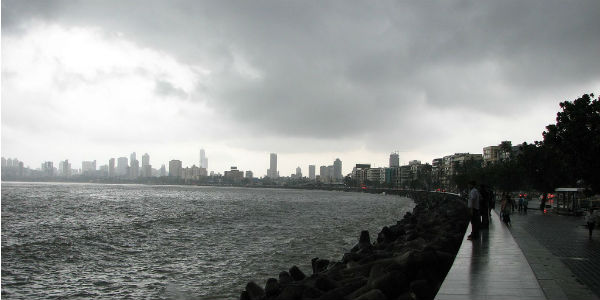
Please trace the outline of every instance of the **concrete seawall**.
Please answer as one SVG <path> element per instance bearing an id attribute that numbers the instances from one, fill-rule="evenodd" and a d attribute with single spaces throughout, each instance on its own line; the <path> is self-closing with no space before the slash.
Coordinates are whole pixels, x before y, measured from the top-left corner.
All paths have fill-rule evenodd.
<path id="1" fill-rule="evenodd" d="M 379 233 L 376 241 L 371 241 L 368 231 L 361 232 L 357 245 L 344 254 L 340 261 L 332 261 L 316 258 L 311 259 L 312 269 L 309 276 L 295 266 L 286 271 L 282 271 L 277 277 L 269 278 L 263 286 L 250 281 L 241 295 L 239 299 L 361 299 L 433 299 L 452 265 L 468 224 L 468 214 L 465 202 L 455 194 L 416 191 L 372 189 L 365 192 L 395 194 L 413 199 L 416 205 L 412 213 L 408 213 L 395 224 L 384 227 Z"/>

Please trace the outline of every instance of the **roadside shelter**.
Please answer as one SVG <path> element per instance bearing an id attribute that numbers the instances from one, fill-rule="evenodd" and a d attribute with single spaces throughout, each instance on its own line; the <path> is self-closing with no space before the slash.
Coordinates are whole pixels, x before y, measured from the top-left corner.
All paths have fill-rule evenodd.
<path id="1" fill-rule="evenodd" d="M 555 195 L 556 195 L 553 209 L 557 214 L 576 215 L 583 215 L 583 210 L 581 206 L 581 200 L 585 197 L 583 193 L 584 189 L 582 188 L 555 188 Z"/>

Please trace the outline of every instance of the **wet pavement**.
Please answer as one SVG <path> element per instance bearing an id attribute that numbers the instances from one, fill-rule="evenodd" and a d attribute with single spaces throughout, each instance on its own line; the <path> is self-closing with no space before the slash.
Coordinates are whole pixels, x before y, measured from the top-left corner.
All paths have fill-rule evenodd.
<path id="1" fill-rule="evenodd" d="M 475 241 L 468 240 L 466 235 L 452 267 L 437 294 L 435 299 L 532 299 L 546 299 L 544 292 L 526 258 L 507 227 L 501 223 L 497 214 L 493 212 L 489 230 L 482 230 L 480 239 Z M 471 232 L 469 227 L 466 232 Z"/>
<path id="2" fill-rule="evenodd" d="M 511 216 L 512 226 L 510 230 L 514 238 L 525 255 L 539 283 L 548 299 L 597 299 L 600 292 L 600 231 L 595 230 L 591 241 L 588 236 L 588 231 L 583 217 L 558 215 L 551 213 L 544 214 L 538 209 L 531 209 L 539 206 L 539 201 L 533 201 L 529 204 L 530 208 L 527 214 L 516 212 Z"/>

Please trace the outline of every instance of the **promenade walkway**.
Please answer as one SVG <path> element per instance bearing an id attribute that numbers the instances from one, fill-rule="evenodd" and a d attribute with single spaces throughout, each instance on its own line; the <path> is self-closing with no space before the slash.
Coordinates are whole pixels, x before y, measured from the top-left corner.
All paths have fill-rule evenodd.
<path id="1" fill-rule="evenodd" d="M 440 300 L 451 299 L 520 299 L 539 300 L 546 299 L 545 295 L 528 262 L 508 228 L 501 223 L 497 214 L 492 212 L 490 228 L 486 230 L 482 230 L 480 239 L 476 241 L 467 240 L 465 235 L 464 239 L 453 265 L 435 298 Z M 471 231 L 469 226 L 467 233 Z"/>
<path id="2" fill-rule="evenodd" d="M 539 207 L 539 202 L 534 200 L 528 204 L 530 208 L 527 214 L 515 212 L 511 217 L 512 222 L 511 233 L 525 255 L 545 294 L 548 299 L 598 299 L 597 295 L 600 293 L 600 230 L 595 230 L 591 241 L 588 237 L 588 232 L 583 217 L 558 215 L 551 213 L 543 214 L 540 210 L 535 208 Z"/>

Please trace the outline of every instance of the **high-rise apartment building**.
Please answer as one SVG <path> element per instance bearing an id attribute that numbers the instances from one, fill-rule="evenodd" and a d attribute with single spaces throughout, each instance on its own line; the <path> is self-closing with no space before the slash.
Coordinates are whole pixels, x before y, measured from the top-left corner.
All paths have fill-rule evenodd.
<path id="1" fill-rule="evenodd" d="M 166 168 L 164 164 L 162 164 L 160 169 L 159 171 L 159 175 L 160 177 L 164 177 L 168 175 L 167 174 Z"/>
<path id="2" fill-rule="evenodd" d="M 271 178 L 277 178 L 279 177 L 279 173 L 277 170 L 277 154 L 275 153 L 270 153 L 270 167 L 267 171 L 267 176 Z"/>
<path id="3" fill-rule="evenodd" d="M 180 160 L 173 160 L 169 161 L 169 177 L 181 177 L 182 163 Z"/>
<path id="4" fill-rule="evenodd" d="M 111 177 L 115 177 L 115 160 L 114 158 L 110 158 L 109 160 L 108 171 L 108 176 Z"/>
<path id="5" fill-rule="evenodd" d="M 49 161 L 42 163 L 42 171 L 44 175 L 44 176 L 48 176 L 50 177 L 54 176 L 54 169 L 53 162 Z"/>
<path id="6" fill-rule="evenodd" d="M 302 178 L 302 172 L 300 167 L 299 166 L 296 168 L 296 172 L 295 174 L 296 178 Z"/>
<path id="7" fill-rule="evenodd" d="M 315 165 L 309 165 L 309 179 L 314 180 L 316 179 L 315 169 Z"/>
<path id="8" fill-rule="evenodd" d="M 399 167 L 400 165 L 399 158 L 399 154 L 396 152 L 390 154 L 389 163 L 389 167 L 392 168 Z"/>
<path id="9" fill-rule="evenodd" d="M 204 149 L 200 149 L 200 158 L 199 165 L 200 163 L 200 168 L 204 168 L 204 169 L 208 170 L 208 158 L 206 156 L 205 151 Z"/>
<path id="10" fill-rule="evenodd" d="M 127 176 L 129 167 L 128 165 L 128 161 L 127 157 L 119 157 L 117 160 L 117 176 Z"/>
<path id="11" fill-rule="evenodd" d="M 336 181 L 342 181 L 343 177 L 342 172 L 342 161 L 338 158 L 337 157 L 333 164 L 333 179 Z"/>
<path id="12" fill-rule="evenodd" d="M 150 158 L 148 153 L 145 153 L 142 157 L 142 167 L 148 165 L 150 165 Z"/>

